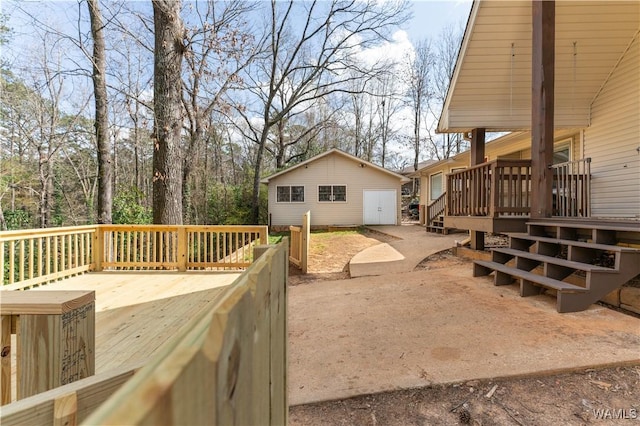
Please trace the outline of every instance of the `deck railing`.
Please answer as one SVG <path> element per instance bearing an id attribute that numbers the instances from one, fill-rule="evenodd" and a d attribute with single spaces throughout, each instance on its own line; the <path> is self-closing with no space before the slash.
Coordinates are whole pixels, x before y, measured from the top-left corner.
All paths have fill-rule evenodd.
<path id="1" fill-rule="evenodd" d="M 21 286 L 28 287 L 56 280 L 88 271 L 94 268 L 94 243 L 97 233 L 98 226 L 81 226 L 75 227 L 22 230 L 0 232 L 0 251 L 2 255 L 0 259 L 0 271 L 2 271 L 2 285 L 21 283 Z"/>
<path id="2" fill-rule="evenodd" d="M 183 424 L 241 425 L 262 424 L 285 425 L 288 417 L 286 369 L 287 338 L 286 317 L 287 240 L 265 251 L 254 264 L 231 285 L 219 302 L 204 314 L 190 320 L 183 334 L 168 343 L 141 369 L 90 416 L 84 420 L 85 424 L 97 425 Z"/>
<path id="3" fill-rule="evenodd" d="M 268 244 L 267 226 L 196 226 L 142 225 L 96 225 L 88 226 L 0 232 L 0 267 L 3 289 L 25 289 L 89 271 L 114 270 L 222 270 L 247 268 L 253 261 L 253 246 Z"/>
<path id="4" fill-rule="evenodd" d="M 590 168 L 591 158 L 584 159 L 556 164 L 551 167 L 554 173 L 553 208 L 553 216 L 566 217 L 590 217 L 590 193 L 591 189 L 590 174 Z"/>
<path id="5" fill-rule="evenodd" d="M 185 424 L 239 425 L 262 424 L 286 425 L 288 414 L 287 391 L 287 273 L 288 241 L 274 246 L 255 248 L 263 254 L 232 284 L 225 289 L 222 296 L 195 316 L 186 319 L 181 332 L 167 342 L 147 362 L 101 373 L 4 406 L 0 412 L 0 423 L 6 426 L 80 424 L 100 425 Z"/>
<path id="6" fill-rule="evenodd" d="M 529 214 L 531 202 L 531 160 L 517 160 L 499 159 L 447 175 L 447 216 L 486 216 L 490 217 L 507 216 L 520 216 Z"/>
<path id="7" fill-rule="evenodd" d="M 434 221 L 444 214 L 446 205 L 446 192 L 443 192 L 439 197 L 426 206 L 426 215 L 425 213 L 427 227 L 431 226 Z"/>

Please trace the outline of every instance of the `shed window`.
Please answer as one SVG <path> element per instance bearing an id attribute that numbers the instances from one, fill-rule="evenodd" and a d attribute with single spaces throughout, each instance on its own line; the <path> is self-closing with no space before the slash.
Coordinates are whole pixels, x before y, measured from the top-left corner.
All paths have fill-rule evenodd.
<path id="1" fill-rule="evenodd" d="M 438 173 L 430 176 L 430 200 L 434 200 L 441 196 L 443 192 L 443 178 L 442 180 L 443 175 L 442 173 Z"/>
<path id="2" fill-rule="evenodd" d="M 304 202 L 304 186 L 277 186 L 277 202 L 287 203 L 288 202 Z"/>
<path id="3" fill-rule="evenodd" d="M 318 188 L 318 202 L 346 202 L 346 185 L 320 185 Z"/>

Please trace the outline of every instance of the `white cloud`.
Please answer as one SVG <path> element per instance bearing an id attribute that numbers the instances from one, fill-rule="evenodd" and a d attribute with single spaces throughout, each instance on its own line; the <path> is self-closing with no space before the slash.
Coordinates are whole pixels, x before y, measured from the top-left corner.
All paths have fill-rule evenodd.
<path id="1" fill-rule="evenodd" d="M 392 36 L 390 41 L 386 41 L 382 44 L 371 48 L 362 50 L 359 55 L 362 61 L 367 64 L 373 64 L 380 61 L 402 62 L 405 57 L 412 54 L 414 50 L 413 45 L 410 40 L 407 32 L 403 30 L 397 30 Z"/>

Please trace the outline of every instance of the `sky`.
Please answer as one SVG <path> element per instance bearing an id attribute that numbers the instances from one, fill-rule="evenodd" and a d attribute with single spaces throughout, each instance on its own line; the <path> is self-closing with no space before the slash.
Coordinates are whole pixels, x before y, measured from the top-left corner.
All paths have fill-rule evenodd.
<path id="1" fill-rule="evenodd" d="M 390 41 L 367 52 L 363 52 L 363 60 L 372 60 L 393 57 L 399 61 L 408 51 L 413 51 L 413 45 L 426 38 L 436 41 L 438 36 L 445 27 L 452 26 L 458 27 L 463 30 L 468 18 L 472 0 L 409 0 L 412 7 L 413 17 L 402 25 L 394 34 Z M 50 0 L 44 4 L 48 7 L 49 14 L 48 18 L 53 27 L 68 24 L 74 24 L 78 6 L 77 0 Z M 10 20 L 8 25 L 13 26 L 18 43 L 22 39 L 29 37 L 30 33 L 29 27 L 16 22 L 17 26 Z M 11 8 L 2 7 L 3 12 L 12 15 Z M 150 4 L 150 0 L 129 0 L 146 4 Z M 182 0 L 186 5 L 190 0 Z M 36 6 L 43 3 L 33 2 Z M 13 2 L 6 2 L 6 6 Z"/>
<path id="2" fill-rule="evenodd" d="M 413 19 L 407 23 L 403 29 L 408 33 L 410 39 L 414 42 L 426 37 L 432 38 L 437 36 L 443 28 L 449 25 L 465 25 L 471 8 L 472 0 L 415 0 L 410 2 L 412 3 L 414 15 Z"/>

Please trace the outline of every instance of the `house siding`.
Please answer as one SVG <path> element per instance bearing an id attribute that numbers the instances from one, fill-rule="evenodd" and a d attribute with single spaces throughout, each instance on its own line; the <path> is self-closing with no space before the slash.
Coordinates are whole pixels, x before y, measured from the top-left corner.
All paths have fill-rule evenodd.
<path id="1" fill-rule="evenodd" d="M 637 34 L 635 39 L 592 104 L 591 126 L 584 130 L 584 142 L 585 156 L 592 158 L 591 168 L 592 180 L 592 217 L 640 217 L 640 153 L 638 149 L 640 145 L 640 42 Z"/>
<path id="2" fill-rule="evenodd" d="M 363 225 L 363 190 L 396 190 L 397 200 L 396 224 L 400 224 L 400 198 L 401 184 L 400 179 L 369 166 L 361 167 L 360 163 L 339 154 L 332 154 L 318 159 L 309 163 L 305 166 L 294 169 L 270 180 L 268 188 L 270 223 L 273 226 L 300 225 L 304 212 L 311 211 L 311 226 L 348 225 Z M 284 185 L 303 185 L 305 189 L 305 201 L 301 203 L 276 203 L 276 187 Z M 318 185 L 346 185 L 347 195 L 347 202 L 318 202 Z"/>

